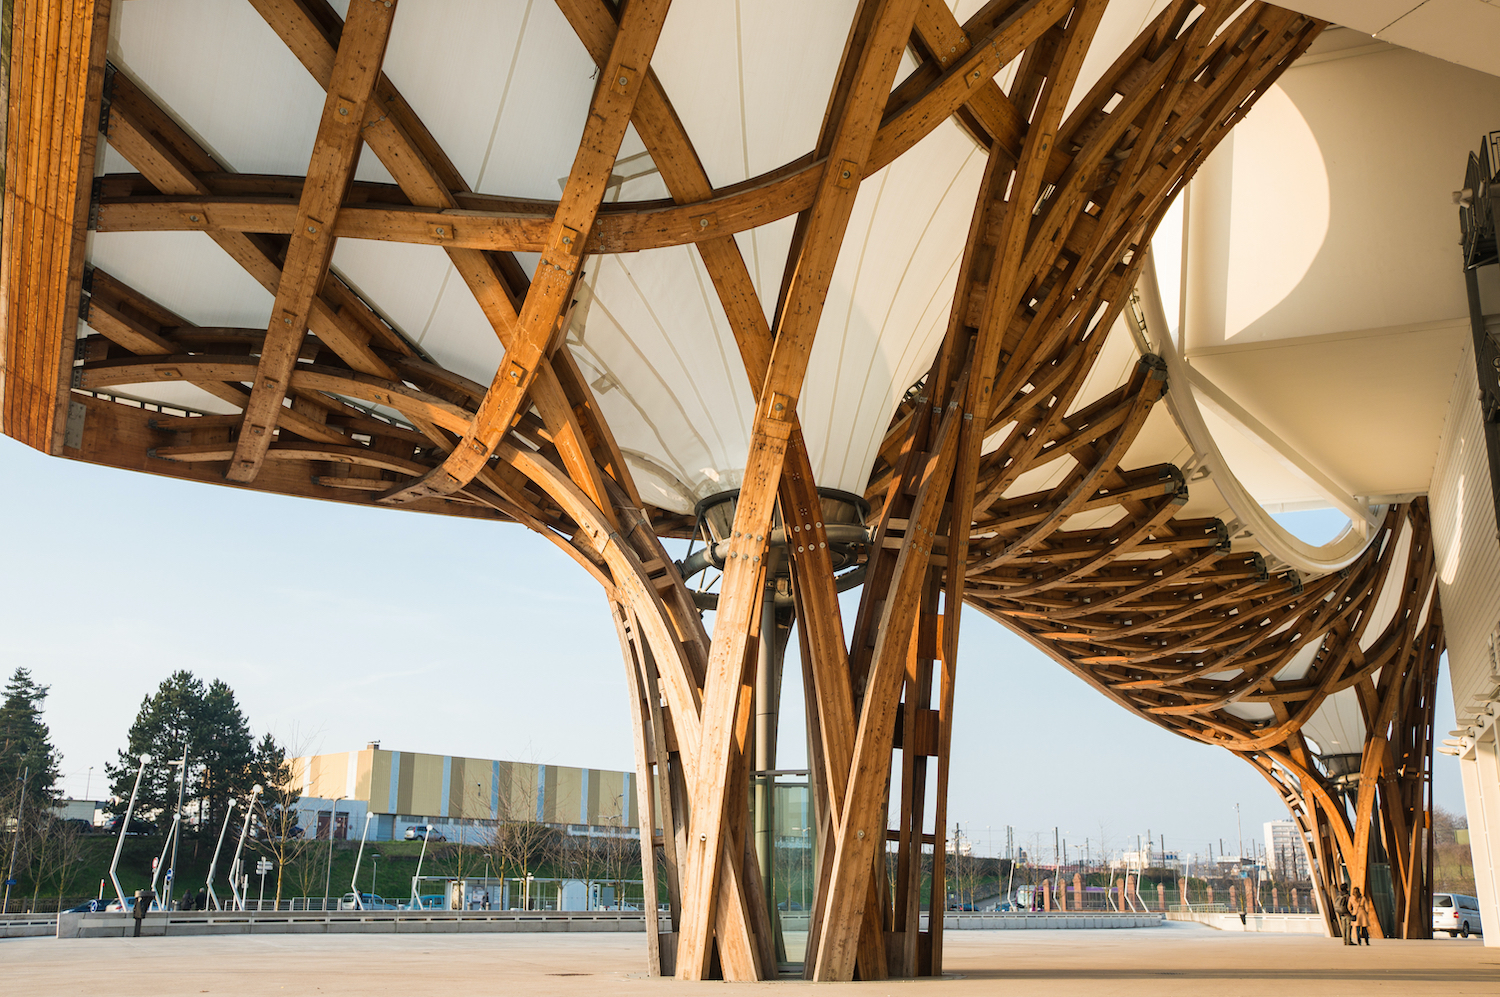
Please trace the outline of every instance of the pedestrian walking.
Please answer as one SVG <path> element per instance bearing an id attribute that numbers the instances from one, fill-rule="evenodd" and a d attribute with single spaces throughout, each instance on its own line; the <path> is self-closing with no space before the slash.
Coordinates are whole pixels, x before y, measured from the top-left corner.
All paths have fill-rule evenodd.
<path id="1" fill-rule="evenodd" d="M 1334 909 L 1339 922 L 1343 944 L 1347 946 L 1355 944 L 1351 939 L 1351 932 L 1353 921 L 1348 884 L 1341 884 L 1337 895 L 1334 901 Z"/>
<path id="2" fill-rule="evenodd" d="M 1350 903 L 1355 927 L 1357 931 L 1357 938 L 1355 944 L 1362 943 L 1369 947 L 1370 905 L 1368 898 L 1364 897 L 1359 888 L 1355 886 Z"/>

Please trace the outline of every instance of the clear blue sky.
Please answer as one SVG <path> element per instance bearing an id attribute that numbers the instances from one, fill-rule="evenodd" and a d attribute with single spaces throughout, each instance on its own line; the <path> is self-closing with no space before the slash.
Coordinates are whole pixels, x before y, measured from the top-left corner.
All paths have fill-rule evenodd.
<path id="1" fill-rule="evenodd" d="M 45 716 L 63 756 L 64 791 L 74 795 L 101 795 L 104 763 L 113 760 L 141 701 L 171 671 L 182 668 L 233 686 L 257 736 L 266 730 L 308 751 L 344 751 L 378 739 L 386 748 L 619 769 L 633 767 L 623 667 L 603 596 L 595 583 L 554 547 L 521 527 L 307 501 L 159 478 L 48 458 L 0 436 L 0 523 L 0 639 L 6 676 L 19 663 L 52 689 Z M 1286 816 L 1277 798 L 1253 770 L 1224 751 L 1189 742 L 1128 714 L 997 624 L 972 611 L 963 618 L 949 815 L 986 851 L 1008 825 L 1039 860 L 1048 857 L 1054 825 L 1075 845 L 1134 847 L 1136 835 L 1165 835 L 1168 848 L 1238 847 L 1234 804 L 1241 803 L 1247 842 L 1264 821 Z M 781 766 L 803 765 L 799 671 L 793 654 L 785 686 Z M 1436 796 L 1440 806 L 1463 810 L 1455 760 L 1438 756 Z M 1331 525 L 1327 514 L 1301 513 L 1290 522 L 1311 539 Z M 1439 700 L 1439 731 L 1453 726 L 1445 668 Z"/>

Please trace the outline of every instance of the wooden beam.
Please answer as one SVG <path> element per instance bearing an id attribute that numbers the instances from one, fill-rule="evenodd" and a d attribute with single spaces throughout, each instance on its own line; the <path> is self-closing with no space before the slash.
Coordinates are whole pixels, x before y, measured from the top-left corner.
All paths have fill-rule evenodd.
<path id="1" fill-rule="evenodd" d="M 220 169 L 210 155 L 131 81 L 121 73 L 114 74 L 107 135 L 110 144 L 142 172 L 143 178 L 165 194 L 196 196 L 210 192 L 202 174 Z M 329 281 L 311 306 L 310 323 L 312 330 L 355 370 L 384 377 L 394 376 L 392 370 L 372 351 L 369 331 L 341 312 L 349 302 L 337 281 Z M 208 225 L 202 229 L 256 280 L 274 294 L 279 287 L 283 273 L 275 251 L 257 235 Z M 199 226 L 205 221 L 190 201 L 182 214 L 186 225 Z M 398 337 L 384 345 L 404 348 Z"/>
<path id="2" fill-rule="evenodd" d="M 721 601 L 705 687 L 704 732 L 695 798 L 710 831 L 689 842 L 689 882 L 678 975 L 701 980 L 708 974 L 717 880 L 709 871 L 717 868 L 723 844 L 719 830 L 727 787 L 724 778 L 731 760 L 731 732 L 736 722 L 736 696 L 750 628 L 756 611 L 763 552 L 801 384 L 828 285 L 883 106 L 916 14 L 913 0 L 868 0 L 860 6 L 844 57 L 845 102 L 831 109 L 828 145 L 832 169 L 825 172 L 811 210 L 800 224 L 804 234 L 790 281 L 783 288 L 784 307 L 779 314 L 777 336 L 752 426 L 750 451 L 737 505 L 730 561 L 721 584 Z"/>
<path id="3" fill-rule="evenodd" d="M 427 495 L 448 494 L 471 480 L 485 464 L 509 428 L 538 373 L 539 365 L 562 333 L 561 321 L 581 270 L 583 240 L 593 223 L 667 11 L 667 0 L 632 0 L 626 9 L 607 70 L 600 76 L 583 136 L 544 253 L 518 322 L 518 331 L 471 426 L 442 468 L 417 482 L 389 493 L 383 500 L 395 505 Z"/>
<path id="4" fill-rule="evenodd" d="M 228 478 L 239 482 L 253 481 L 272 442 L 302 341 L 312 319 L 315 297 L 325 277 L 335 242 L 334 227 L 363 144 L 363 123 L 380 71 L 395 12 L 395 0 L 352 0 L 333 68 L 333 84 L 326 99 L 266 337 Z"/>
<path id="5" fill-rule="evenodd" d="M 895 565 L 893 581 L 886 592 L 862 703 L 857 738 L 850 768 L 849 796 L 837 830 L 830 887 L 823 905 L 822 932 L 814 978 L 818 980 L 850 980 L 854 973 L 872 863 L 884 843 L 884 822 L 879 820 L 891 763 L 891 746 L 900 689 L 929 560 L 957 457 L 962 408 L 955 402 L 948 406 L 934 440 L 931 460 L 923 461 L 919 487 L 907 527 L 908 542 L 903 544 Z"/>
<path id="6" fill-rule="evenodd" d="M 34 448 L 55 455 L 62 447 L 80 290 L 90 186 L 94 172 L 98 120 L 111 0 L 88 0 L 67 4 L 20 0 L 13 4 L 9 54 L 3 215 L 4 237 L 0 249 L 0 282 L 5 320 L 0 346 L 0 431 Z"/>

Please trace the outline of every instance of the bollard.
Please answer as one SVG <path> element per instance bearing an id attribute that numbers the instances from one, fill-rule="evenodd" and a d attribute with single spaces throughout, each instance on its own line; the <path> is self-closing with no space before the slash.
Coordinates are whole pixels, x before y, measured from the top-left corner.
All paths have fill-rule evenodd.
<path id="1" fill-rule="evenodd" d="M 140 937 L 143 920 L 147 911 L 156 898 L 154 892 L 149 889 L 135 891 L 135 902 L 133 910 L 133 915 L 135 920 L 133 937 Z"/>

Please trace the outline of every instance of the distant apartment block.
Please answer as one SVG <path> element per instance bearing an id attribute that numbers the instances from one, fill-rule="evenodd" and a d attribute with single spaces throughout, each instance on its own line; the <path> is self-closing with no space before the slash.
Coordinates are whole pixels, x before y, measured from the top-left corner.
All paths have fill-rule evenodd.
<path id="1" fill-rule="evenodd" d="M 1264 841 L 1267 871 L 1277 879 L 1306 880 L 1310 878 L 1310 866 L 1303 837 L 1295 822 L 1290 819 L 1284 819 L 1264 823 Z"/>

